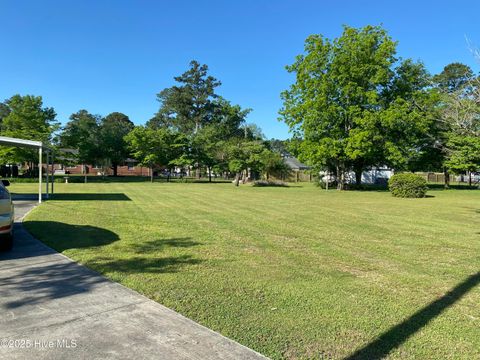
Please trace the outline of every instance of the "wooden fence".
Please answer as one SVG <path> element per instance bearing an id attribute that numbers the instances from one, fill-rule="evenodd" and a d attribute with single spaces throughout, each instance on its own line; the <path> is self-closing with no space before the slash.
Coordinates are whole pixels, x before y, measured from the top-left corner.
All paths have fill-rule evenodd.
<path id="1" fill-rule="evenodd" d="M 426 179 L 428 183 L 444 183 L 445 181 L 445 177 L 444 173 L 423 172 L 416 172 L 415 174 L 419 175 Z M 458 182 L 459 176 L 453 175 L 455 174 L 450 174 L 449 177 L 449 182 L 451 183 Z M 468 179 L 466 176 L 467 181 L 468 183 Z"/>

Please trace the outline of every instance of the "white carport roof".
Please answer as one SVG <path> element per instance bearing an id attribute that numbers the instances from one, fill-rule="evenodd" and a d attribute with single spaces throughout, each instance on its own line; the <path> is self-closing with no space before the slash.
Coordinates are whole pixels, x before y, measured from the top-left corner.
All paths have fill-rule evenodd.
<path id="1" fill-rule="evenodd" d="M 45 147 L 41 141 L 36 141 L 23 139 L 15 138 L 10 137 L 0 136 L 0 144 L 4 145 L 15 146 L 27 147 L 36 148 L 41 148 Z"/>
<path id="2" fill-rule="evenodd" d="M 47 145 L 43 144 L 41 141 L 37 141 L 10 137 L 0 136 L 0 145 L 15 147 L 26 147 L 31 148 L 38 149 L 39 155 L 39 189 L 38 200 L 40 204 L 42 201 L 42 152 L 44 148 L 47 152 L 47 160 L 46 183 L 46 197 L 48 200 L 49 194 L 49 175 L 48 166 L 50 157 L 48 155 L 52 152 L 51 148 Z M 53 170 L 53 165 L 52 170 L 51 193 L 53 194 L 54 187 Z M 53 164 L 53 155 L 52 158 L 52 166 Z"/>

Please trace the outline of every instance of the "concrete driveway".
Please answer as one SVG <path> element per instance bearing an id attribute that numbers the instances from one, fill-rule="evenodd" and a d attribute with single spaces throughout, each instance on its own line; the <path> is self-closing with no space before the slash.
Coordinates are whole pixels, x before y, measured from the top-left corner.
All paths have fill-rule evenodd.
<path id="1" fill-rule="evenodd" d="M 261 355 L 220 335 L 137 293 L 107 279 L 43 245 L 24 230 L 20 222 L 23 215 L 37 204 L 30 201 L 16 201 L 16 210 L 15 241 L 13 251 L 0 254 L 0 359 L 217 359 L 266 359 Z"/>

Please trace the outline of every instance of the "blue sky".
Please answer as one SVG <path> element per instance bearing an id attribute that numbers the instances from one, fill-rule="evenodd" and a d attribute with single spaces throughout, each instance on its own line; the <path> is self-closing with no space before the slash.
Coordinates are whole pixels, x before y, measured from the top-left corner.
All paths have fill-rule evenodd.
<path id="1" fill-rule="evenodd" d="M 151 1 L 141 0 L 80 0 L 74 1 L 0 0 L 0 101 L 17 93 L 43 95 L 45 105 L 55 107 L 60 122 L 66 122 L 70 114 L 84 108 L 93 113 L 104 115 L 114 111 L 125 112 L 136 124 L 144 124 L 158 109 L 156 95 L 160 90 L 173 84 L 173 77 L 187 69 L 189 61 L 193 59 L 209 65 L 211 74 L 223 82 L 217 93 L 233 102 L 254 109 L 247 121 L 259 124 L 267 137 L 288 138 L 288 128 L 277 120 L 277 113 L 282 104 L 279 95 L 294 79 L 284 69 L 303 49 L 303 42 L 308 35 L 318 33 L 333 38 L 340 35 L 343 24 L 358 27 L 370 24 L 383 24 L 393 38 L 399 41 L 398 55 L 423 61 L 431 73 L 437 73 L 447 64 L 454 61 L 464 62 L 478 72 L 479 67 L 467 47 L 465 35 L 475 44 L 480 45 L 480 33 L 478 29 L 480 1 L 375 1 L 237 0 L 210 1 L 192 0 Z"/>

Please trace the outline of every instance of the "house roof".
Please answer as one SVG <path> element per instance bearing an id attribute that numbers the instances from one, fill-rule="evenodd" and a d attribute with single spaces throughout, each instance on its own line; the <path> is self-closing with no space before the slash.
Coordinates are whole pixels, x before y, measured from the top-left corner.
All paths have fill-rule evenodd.
<path id="1" fill-rule="evenodd" d="M 284 161 L 287 165 L 289 167 L 292 169 L 297 170 L 306 170 L 310 169 L 310 167 L 302 163 L 296 158 L 292 156 L 286 156 L 284 159 Z"/>
<path id="2" fill-rule="evenodd" d="M 78 155 L 79 154 L 79 150 L 78 149 L 68 148 L 61 148 L 57 150 L 60 152 L 65 153 L 69 153 L 74 155 Z"/>

